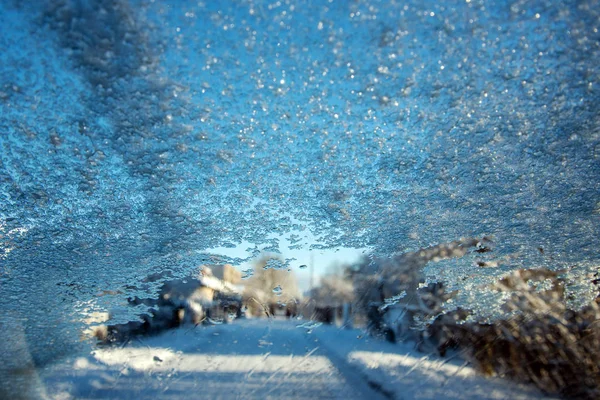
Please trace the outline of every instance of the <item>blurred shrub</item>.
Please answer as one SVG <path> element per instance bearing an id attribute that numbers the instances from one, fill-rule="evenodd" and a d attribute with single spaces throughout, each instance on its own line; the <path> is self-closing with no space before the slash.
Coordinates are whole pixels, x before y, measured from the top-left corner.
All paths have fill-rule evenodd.
<path id="1" fill-rule="evenodd" d="M 495 286 L 499 290 L 511 293 L 505 307 L 507 312 L 517 311 L 514 317 L 498 320 L 490 324 L 473 323 L 461 324 L 449 321 L 444 327 L 451 335 L 446 339 L 455 340 L 475 366 L 485 374 L 508 377 L 518 381 L 533 383 L 544 392 L 558 394 L 567 398 L 600 399 L 600 308 L 596 301 L 578 311 L 567 309 L 564 299 L 564 285 L 557 272 L 541 269 L 529 270 L 519 270 L 500 280 Z"/>

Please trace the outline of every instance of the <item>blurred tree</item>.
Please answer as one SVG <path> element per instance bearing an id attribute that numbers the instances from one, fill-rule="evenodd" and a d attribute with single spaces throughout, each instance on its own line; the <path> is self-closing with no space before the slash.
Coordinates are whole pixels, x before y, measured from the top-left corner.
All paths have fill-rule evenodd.
<path id="1" fill-rule="evenodd" d="M 248 307 L 251 314 L 257 316 L 265 313 L 270 314 L 277 303 L 284 304 L 295 303 L 302 297 L 298 288 L 296 275 L 284 266 L 282 262 L 279 258 L 271 256 L 264 256 L 255 263 L 254 268 L 254 273 L 252 277 L 248 279 L 244 289 L 244 300 Z"/>
<path id="2" fill-rule="evenodd" d="M 320 285 L 311 291 L 310 296 L 318 306 L 323 306 L 336 307 L 341 306 L 345 303 L 352 303 L 354 299 L 354 288 L 352 280 L 349 274 L 349 268 L 340 264 L 336 264 L 329 268 L 330 272 L 321 278 Z"/>

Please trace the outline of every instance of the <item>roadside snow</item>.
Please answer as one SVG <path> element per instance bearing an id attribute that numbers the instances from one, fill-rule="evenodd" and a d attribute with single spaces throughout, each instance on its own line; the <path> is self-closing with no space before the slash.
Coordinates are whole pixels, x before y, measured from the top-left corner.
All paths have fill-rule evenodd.
<path id="1" fill-rule="evenodd" d="M 519 399 L 548 398 L 534 388 L 503 379 L 483 377 L 463 361 L 455 358 L 441 358 L 434 354 L 424 354 L 414 350 L 414 343 L 393 344 L 365 336 L 357 330 L 341 330 L 329 327 L 322 329 L 314 329 L 313 334 L 319 344 L 327 348 L 329 358 L 340 360 L 351 368 L 357 370 L 370 385 L 391 398 L 400 399 Z"/>
<path id="2" fill-rule="evenodd" d="M 482 378 L 470 368 L 459 363 L 417 353 L 408 345 L 394 345 L 363 336 L 360 330 L 342 330 L 324 325 L 305 330 L 299 321 L 239 320 L 232 324 L 178 329 L 155 337 L 143 338 L 121 347 L 97 348 L 89 355 L 75 356 L 47 368 L 40 374 L 49 399 L 86 399 L 107 398 L 134 399 L 167 398 L 255 399 L 276 398 L 309 399 L 321 398 L 332 399 L 390 398 L 417 399 L 451 398 L 472 399 L 527 399 L 544 397 L 534 389 L 503 380 Z"/>

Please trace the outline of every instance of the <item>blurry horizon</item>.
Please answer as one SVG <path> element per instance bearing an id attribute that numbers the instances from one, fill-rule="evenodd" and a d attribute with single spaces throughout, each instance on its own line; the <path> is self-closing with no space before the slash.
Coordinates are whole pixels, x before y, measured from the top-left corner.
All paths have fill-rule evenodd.
<path id="1" fill-rule="evenodd" d="M 364 256 L 368 254 L 369 249 L 338 248 L 336 249 L 307 249 L 306 247 L 290 249 L 287 245 L 290 242 L 283 240 L 279 252 L 267 251 L 261 251 L 259 255 L 239 264 L 231 264 L 237 269 L 241 271 L 251 269 L 260 260 L 265 257 L 275 257 L 281 259 L 284 263 L 283 270 L 290 270 L 296 275 L 298 282 L 298 286 L 303 294 L 307 292 L 310 288 L 311 282 L 311 264 L 313 265 L 314 271 L 313 281 L 314 286 L 318 286 L 322 276 L 330 273 L 332 268 L 339 265 L 343 266 L 350 265 L 359 261 Z M 223 247 L 203 250 L 202 253 L 207 253 L 213 255 L 223 256 L 227 258 L 240 259 L 244 259 L 248 258 L 247 248 L 252 247 L 249 243 L 243 243 L 233 247 Z"/>

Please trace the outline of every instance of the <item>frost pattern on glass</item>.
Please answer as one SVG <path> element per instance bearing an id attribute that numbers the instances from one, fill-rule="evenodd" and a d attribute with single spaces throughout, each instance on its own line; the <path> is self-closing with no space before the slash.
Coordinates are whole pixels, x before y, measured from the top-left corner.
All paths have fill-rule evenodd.
<path id="1" fill-rule="evenodd" d="M 0 68 L 0 306 L 10 310 L 2 319 L 31 338 L 31 352 L 43 363 L 48 339 L 53 336 L 53 352 L 65 351 L 78 340 L 73 332 L 74 309 L 105 311 L 116 309 L 129 297 L 155 293 L 161 281 L 139 284 L 148 275 L 170 271 L 170 279 L 186 277 L 201 264 L 241 261 L 202 252 L 247 242 L 273 254 L 281 253 L 280 239 L 289 235 L 290 246 L 301 246 L 293 232 L 310 231 L 316 239 L 310 248 L 371 248 L 378 258 L 466 237 L 494 236 L 495 250 L 425 266 L 425 274 L 461 290 L 457 300 L 483 311 L 498 304 L 498 293 L 476 294 L 500 275 L 520 267 L 570 268 L 570 291 L 592 291 L 582 283 L 597 264 L 600 233 L 600 182 L 599 9 L 590 2 L 501 2 L 365 1 L 299 4 L 285 0 L 267 8 L 253 1 L 202 2 L 167 8 L 160 2 L 49 2 L 35 10 L 0 4 L 0 39 L 4 60 Z M 123 320 L 137 318 L 138 309 L 123 310 Z M 250 248 L 248 258 L 259 256 Z M 289 268 L 289 262 L 272 268 Z"/>
<path id="2" fill-rule="evenodd" d="M 387 298 L 384 299 L 384 304 L 379 307 L 381 311 L 385 310 L 387 308 L 396 304 L 402 299 L 406 296 L 406 291 L 403 291 L 397 295 Z"/>
<path id="3" fill-rule="evenodd" d="M 272 292 L 277 296 L 281 296 L 283 291 L 283 290 L 280 285 L 278 285 L 272 289 Z"/>

